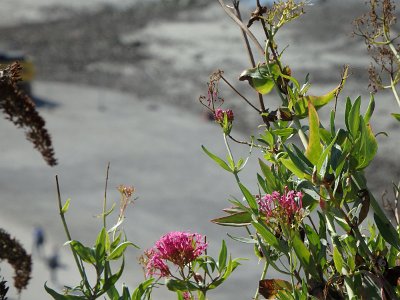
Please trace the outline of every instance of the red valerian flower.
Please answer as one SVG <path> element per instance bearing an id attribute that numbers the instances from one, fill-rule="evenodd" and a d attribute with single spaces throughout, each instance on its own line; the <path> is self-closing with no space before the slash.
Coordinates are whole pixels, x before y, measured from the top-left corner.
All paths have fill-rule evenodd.
<path id="1" fill-rule="evenodd" d="M 182 232 L 170 232 L 159 239 L 153 248 L 145 252 L 145 254 L 148 258 L 146 266 L 147 271 L 147 275 L 158 275 L 163 277 L 169 276 L 171 273 L 167 263 L 170 262 L 182 269 L 184 267 L 204 253 L 207 247 L 207 244 L 201 235 L 196 233 Z"/>
<path id="2" fill-rule="evenodd" d="M 267 194 L 262 197 L 258 201 L 259 209 L 262 214 L 264 214 L 267 219 L 267 223 L 269 222 L 290 225 L 297 221 L 302 219 L 303 213 L 302 200 L 303 194 L 300 192 L 289 190 L 286 187 L 284 194 L 281 196 L 279 192 L 275 191 L 271 194 Z"/>
<path id="3" fill-rule="evenodd" d="M 228 122 L 232 122 L 234 119 L 234 114 L 232 110 L 231 109 L 223 110 L 219 108 L 215 110 L 214 115 L 215 120 L 219 123 L 222 123 L 224 120 L 225 115 L 227 115 L 227 118 Z"/>

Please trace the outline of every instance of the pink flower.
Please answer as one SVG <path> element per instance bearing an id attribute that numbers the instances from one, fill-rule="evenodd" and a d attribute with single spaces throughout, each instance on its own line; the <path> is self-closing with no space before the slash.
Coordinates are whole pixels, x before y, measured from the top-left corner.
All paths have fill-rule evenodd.
<path id="1" fill-rule="evenodd" d="M 170 271 L 168 266 L 162 259 L 158 253 L 157 253 L 153 248 L 146 251 L 145 252 L 145 256 L 147 257 L 147 261 L 146 266 L 147 271 L 146 275 L 148 276 L 157 275 L 161 277 L 167 277 L 170 275 Z"/>
<path id="2" fill-rule="evenodd" d="M 258 202 L 260 212 L 264 214 L 267 217 L 267 221 L 269 221 L 268 219 L 275 219 L 270 221 L 278 222 L 283 222 L 287 224 L 291 224 L 297 219 L 301 218 L 302 212 L 302 200 L 303 194 L 300 192 L 289 190 L 286 187 L 284 194 L 280 196 L 280 193 L 275 191 L 271 194 L 267 194 L 262 197 Z"/>
<path id="3" fill-rule="evenodd" d="M 186 292 L 183 293 L 183 299 L 186 300 L 192 300 L 193 299 L 190 293 L 186 291 Z"/>
<path id="4" fill-rule="evenodd" d="M 231 123 L 234 119 L 234 114 L 232 110 L 231 109 L 223 110 L 219 108 L 215 110 L 214 115 L 215 120 L 219 123 L 223 123 L 225 116 L 226 114 L 227 116 L 227 121 Z"/>
<path id="5" fill-rule="evenodd" d="M 182 268 L 187 265 L 198 257 L 203 254 L 207 247 L 207 243 L 204 242 L 204 238 L 199 234 L 186 232 L 170 232 L 160 238 L 152 249 L 148 250 L 145 254 L 149 258 L 146 266 L 148 275 L 159 275 L 163 277 L 170 275 L 170 273 L 167 263 L 168 261 L 176 265 L 177 267 Z"/>

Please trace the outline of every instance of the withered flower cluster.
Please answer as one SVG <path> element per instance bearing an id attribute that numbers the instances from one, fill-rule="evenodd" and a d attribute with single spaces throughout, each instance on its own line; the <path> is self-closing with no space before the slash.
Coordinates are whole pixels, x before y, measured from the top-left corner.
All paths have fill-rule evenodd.
<path id="1" fill-rule="evenodd" d="M 4 69 L 0 71 L 0 109 L 5 113 L 5 118 L 11 121 L 18 127 L 26 130 L 26 136 L 29 141 L 33 143 L 35 149 L 39 151 L 48 165 L 53 166 L 57 164 L 50 136 L 45 127 L 45 121 L 39 114 L 32 99 L 19 90 L 17 84 L 21 79 L 21 72 L 22 68 L 19 63 L 15 62 Z"/>
<path id="2" fill-rule="evenodd" d="M 363 38 L 367 46 L 367 48 L 374 61 L 369 68 L 370 82 L 371 89 L 375 92 L 379 89 L 385 88 L 385 77 L 389 76 L 390 80 L 396 83 L 400 80 L 400 61 L 399 57 L 400 47 L 400 35 L 394 36 L 394 32 L 393 28 L 396 23 L 395 6 L 393 0 L 369 0 L 370 11 L 354 21 L 355 30 L 354 34 Z"/>
<path id="3" fill-rule="evenodd" d="M 25 250 L 18 241 L 11 237 L 7 232 L 0 228 L 0 260 L 6 260 L 13 268 L 15 272 L 14 281 L 14 286 L 19 292 L 23 289 L 27 287 L 30 277 L 32 269 L 32 265 L 31 256 L 27 254 Z"/>
<path id="4" fill-rule="evenodd" d="M 6 297 L 7 291 L 8 293 L 9 287 L 5 284 L 7 283 L 3 278 L 1 279 L 0 280 L 0 300 L 7 300 L 8 298 Z"/>

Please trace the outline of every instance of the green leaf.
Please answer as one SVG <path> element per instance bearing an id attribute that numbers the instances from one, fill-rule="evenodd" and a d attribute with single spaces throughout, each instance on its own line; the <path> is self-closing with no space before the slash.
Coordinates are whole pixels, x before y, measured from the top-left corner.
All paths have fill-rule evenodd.
<path id="1" fill-rule="evenodd" d="M 307 238 L 309 242 L 311 251 L 314 253 L 318 254 L 318 252 L 321 247 L 320 238 L 316 232 L 312 229 L 310 225 L 306 224 L 305 223 L 304 227 Z"/>
<path id="2" fill-rule="evenodd" d="M 45 282 L 44 287 L 47 293 L 51 295 L 55 300 L 84 300 L 88 298 L 81 296 L 67 295 L 63 295 L 56 292 L 56 291 L 52 289 L 47 286 L 47 282 Z"/>
<path id="3" fill-rule="evenodd" d="M 106 236 L 108 236 L 108 235 L 104 226 L 98 235 L 95 244 L 95 250 L 96 260 L 98 261 L 104 259 L 106 247 Z"/>
<path id="4" fill-rule="evenodd" d="M 394 230 L 393 226 L 390 222 L 390 221 L 386 219 L 386 220 L 382 219 L 378 214 L 374 213 L 374 219 L 377 227 L 384 240 L 394 247 L 399 251 L 400 251 L 400 239 L 398 233 Z"/>
<path id="5" fill-rule="evenodd" d="M 320 172 L 323 164 L 324 164 L 326 158 L 329 154 L 337 139 L 340 133 L 340 131 L 338 131 L 338 132 L 330 144 L 325 148 L 320 156 L 320 157 L 316 165 L 317 167 L 318 172 Z M 323 174 L 320 175 L 323 176 Z"/>
<path id="6" fill-rule="evenodd" d="M 103 292 L 106 292 L 114 286 L 115 286 L 115 284 L 120 278 L 123 273 L 125 264 L 124 259 L 118 272 L 112 275 L 105 280 L 103 285 L 102 288 Z"/>
<path id="7" fill-rule="evenodd" d="M 113 250 L 107 258 L 108 261 L 113 260 L 115 260 L 119 258 L 123 255 L 125 250 L 128 246 L 132 246 L 138 249 L 140 248 L 131 242 L 127 241 L 120 244 Z"/>
<path id="8" fill-rule="evenodd" d="M 286 253 L 288 252 L 288 248 L 286 243 L 282 240 L 278 240 L 275 236 L 265 225 L 261 224 L 258 222 L 253 221 L 252 224 L 257 231 L 263 239 L 267 244 L 273 247 L 277 250 L 281 252 Z"/>
<path id="9" fill-rule="evenodd" d="M 344 85 L 345 80 L 342 80 L 344 81 L 335 88 L 324 95 L 320 96 L 312 96 L 312 95 L 301 97 L 294 105 L 295 112 L 297 117 L 301 119 L 307 117 L 308 111 L 308 103 L 310 103 L 311 102 L 315 109 L 318 110 L 333 100 L 338 92 L 342 87 L 343 83 Z M 347 76 L 347 69 L 344 75 Z"/>
<path id="10" fill-rule="evenodd" d="M 317 110 L 322 107 L 324 106 L 334 99 L 336 95 L 342 88 L 346 81 L 348 68 L 346 68 L 342 77 L 343 79 L 341 83 L 334 89 L 324 95 L 320 96 L 306 96 L 307 101 L 310 101 L 315 108 Z"/>
<path id="11" fill-rule="evenodd" d="M 70 204 L 70 199 L 67 199 L 61 210 L 62 214 L 64 214 L 68 211 Z"/>
<path id="12" fill-rule="evenodd" d="M 176 292 L 177 291 L 194 291 L 199 289 L 199 287 L 191 282 L 181 280 L 171 279 L 166 279 L 165 282 L 165 284 L 168 289 L 168 290 Z"/>
<path id="13" fill-rule="evenodd" d="M 72 250 L 73 251 L 85 262 L 93 264 L 97 263 L 96 262 L 96 260 L 94 256 L 94 252 L 93 249 L 85 246 L 78 241 L 74 240 L 64 243 L 66 244 L 65 245 L 69 244 Z"/>
<path id="14" fill-rule="evenodd" d="M 115 249 L 120 243 L 121 238 L 122 236 L 122 232 L 119 232 L 117 236 L 118 237 L 115 237 L 114 241 L 111 243 L 110 248 L 111 251 Z"/>
<path id="15" fill-rule="evenodd" d="M 268 131 L 270 130 L 265 130 L 263 134 L 260 134 L 261 139 L 267 144 L 271 147 L 273 147 L 274 143 L 275 143 L 273 135 Z"/>
<path id="16" fill-rule="evenodd" d="M 289 127 L 287 128 L 281 128 L 272 130 L 272 131 L 275 135 L 279 136 L 284 140 L 285 140 L 289 137 L 296 133 L 296 129 Z"/>
<path id="17" fill-rule="evenodd" d="M 345 264 L 343 259 L 342 254 L 341 254 L 336 246 L 333 246 L 333 258 L 335 267 L 338 272 L 343 275 L 347 275 L 347 272 L 345 268 L 344 269 Z"/>
<path id="18" fill-rule="evenodd" d="M 317 112 L 311 102 L 310 101 L 308 105 L 309 113 L 309 141 L 308 146 L 306 152 L 306 157 L 315 165 L 317 164 L 322 152 L 322 148 L 320 140 L 319 127 L 320 124 Z"/>
<path id="19" fill-rule="evenodd" d="M 131 300 L 131 299 L 130 293 L 128 287 L 124 285 L 123 288 L 122 295 L 122 299 L 120 300 Z"/>
<path id="20" fill-rule="evenodd" d="M 227 233 L 228 237 L 230 237 L 232 239 L 241 243 L 250 244 L 255 244 L 258 242 L 252 238 L 242 237 L 232 236 L 231 234 Z"/>
<path id="21" fill-rule="evenodd" d="M 222 240 L 221 250 L 220 250 L 218 262 L 218 269 L 220 273 L 223 269 L 224 269 L 226 265 L 227 255 L 227 248 L 224 240 Z"/>
<path id="22" fill-rule="evenodd" d="M 266 182 L 262 177 L 261 175 L 257 173 L 257 179 L 258 183 L 265 193 L 272 193 L 270 192 L 271 190 L 268 186 Z"/>
<path id="23" fill-rule="evenodd" d="M 258 212 L 258 206 L 256 201 L 255 198 L 243 184 L 239 183 L 239 186 L 246 200 L 249 205 L 249 206 L 253 211 L 253 212 L 257 214 Z"/>
<path id="24" fill-rule="evenodd" d="M 396 113 L 395 113 L 390 114 L 398 121 L 400 121 L 400 114 Z"/>
<path id="25" fill-rule="evenodd" d="M 354 140 L 356 138 L 359 131 L 360 121 L 360 113 L 361 97 L 358 97 L 355 101 L 350 110 L 348 118 L 348 129 Z"/>
<path id="26" fill-rule="evenodd" d="M 282 157 L 279 160 L 282 164 L 296 176 L 300 179 L 310 179 L 311 177 L 311 176 L 301 171 L 291 159 Z"/>
<path id="27" fill-rule="evenodd" d="M 373 94 L 371 94 L 370 97 L 370 101 L 366 112 L 364 116 L 364 121 L 367 125 L 368 124 L 371 117 L 374 111 L 375 107 L 375 103 Z"/>
<path id="28" fill-rule="evenodd" d="M 152 285 L 155 279 L 154 278 L 150 278 L 141 283 L 133 292 L 131 300 L 141 300 L 142 297 L 146 292 Z"/>
<path id="29" fill-rule="evenodd" d="M 372 131 L 370 124 L 366 124 L 363 119 L 360 120 L 361 134 L 361 146 L 358 153 L 358 161 L 357 170 L 361 170 L 367 167 L 371 162 L 375 156 L 377 152 L 378 148 L 378 144 L 375 137 L 374 133 Z"/>
<path id="30" fill-rule="evenodd" d="M 111 286 L 107 291 L 107 295 L 110 299 L 111 300 L 119 300 L 120 298 L 118 291 L 115 286 Z M 140 300 L 140 299 L 141 298 L 137 299 Z M 134 300 L 136 300 L 135 298 Z"/>
<path id="31" fill-rule="evenodd" d="M 275 177 L 270 168 L 267 164 L 265 164 L 260 158 L 259 160 L 259 164 L 262 172 L 265 177 L 267 183 L 266 186 L 267 192 L 271 194 L 274 190 L 279 190 L 279 188 L 277 185 Z"/>
<path id="32" fill-rule="evenodd" d="M 295 234 L 292 241 L 293 248 L 301 264 L 305 271 L 311 275 L 314 279 L 319 279 L 319 276 L 317 272 L 316 273 L 315 263 L 312 257 L 310 252 L 300 238 L 298 234 Z"/>
<path id="33" fill-rule="evenodd" d="M 246 226 L 250 224 L 251 224 L 252 218 L 250 213 L 248 212 L 241 212 L 237 213 L 222 217 L 211 220 L 211 222 L 219 225 L 226 226 L 239 227 Z"/>
<path id="34" fill-rule="evenodd" d="M 313 171 L 313 165 L 303 153 L 294 145 L 293 144 L 294 151 L 297 153 L 293 153 L 286 145 L 284 145 L 284 149 L 285 149 L 288 155 L 291 160 L 301 172 L 311 175 Z"/>
<path id="35" fill-rule="evenodd" d="M 207 150 L 203 145 L 202 147 L 203 151 L 212 159 L 219 165 L 228 172 L 233 173 L 233 171 L 228 165 L 225 161 L 220 158 Z"/>
<path id="36" fill-rule="evenodd" d="M 335 110 L 332 110 L 330 116 L 330 126 L 331 136 L 334 136 L 335 134 L 336 129 L 335 126 L 335 117 L 336 113 Z"/>
<path id="37" fill-rule="evenodd" d="M 241 81 L 248 80 L 249 84 L 260 94 L 267 94 L 274 88 L 275 82 L 279 75 L 281 74 L 279 68 L 278 64 L 273 63 L 266 65 L 260 65 L 254 68 L 248 69 L 242 72 L 238 79 Z"/>

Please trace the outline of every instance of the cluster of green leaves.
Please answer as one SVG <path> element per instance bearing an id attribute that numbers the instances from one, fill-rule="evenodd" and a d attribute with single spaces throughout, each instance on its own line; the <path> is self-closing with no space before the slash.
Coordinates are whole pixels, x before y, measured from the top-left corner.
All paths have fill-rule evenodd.
<path id="1" fill-rule="evenodd" d="M 302 86 L 292 75 L 289 66 L 282 67 L 282 54 L 278 53 L 274 37 L 277 31 L 276 24 L 268 23 L 268 19 L 258 16 L 267 38 L 265 61 L 241 73 L 239 80 L 247 80 L 252 88 L 260 95 L 268 95 L 275 89 L 283 103 L 276 111 L 285 113 L 274 119 L 269 119 L 265 130 L 259 134 L 258 145 L 248 144 L 262 150 L 263 158 L 259 160 L 261 173 L 256 175 L 260 191 L 252 193 L 240 180 L 237 167 L 224 133 L 228 153 L 227 162 L 202 146 L 207 155 L 227 171 L 234 174 L 244 200 L 229 200 L 233 206 L 223 210 L 226 214 L 211 221 L 222 226 L 246 227 L 249 237 L 231 237 L 236 240 L 254 245 L 256 254 L 265 264 L 265 271 L 259 283 L 259 288 L 255 298 L 260 294 L 267 298 L 290 299 L 330 298 L 343 299 L 380 298 L 383 293 L 391 299 L 400 296 L 396 281 L 400 270 L 395 263 L 400 254 L 400 232 L 391 223 L 368 188 L 364 172 L 377 154 L 378 143 L 369 123 L 376 103 L 372 95 L 366 111 L 362 114 L 360 96 L 353 101 L 348 97 L 345 102 L 344 128 L 337 128 L 336 107 L 332 110 L 326 127 L 321 123 L 317 110 L 330 103 L 339 101 L 339 94 L 347 78 L 347 67 L 337 88 L 322 96 L 307 95 L 309 84 L 308 77 Z M 293 230 L 285 231 L 281 228 L 272 227 L 259 210 L 257 200 L 266 194 L 271 194 L 275 191 L 282 193 L 285 188 L 303 192 L 303 217 L 301 224 L 290 224 Z M 265 279 L 268 268 L 272 268 L 291 280 Z M 371 208 L 375 221 L 365 229 L 361 227 Z M 274 12 L 279 13 L 285 5 L 280 0 Z M 302 142 L 303 148 L 297 143 L 296 136 Z M 268 111 L 262 111 L 261 116 L 268 115 Z M 300 121 L 307 121 L 303 126 Z"/>
<path id="2" fill-rule="evenodd" d="M 87 246 L 78 241 L 71 238 L 65 216 L 69 209 L 70 203 L 70 198 L 62 205 L 60 193 L 58 199 L 60 214 L 68 240 L 64 245 L 69 245 L 75 260 L 81 279 L 79 284 L 74 287 L 65 287 L 62 294 L 44 284 L 46 291 L 56 300 L 76 300 L 80 299 L 93 300 L 106 296 L 111 300 L 133 300 L 152 299 L 152 291 L 154 287 L 165 285 L 168 290 L 176 293 L 179 299 L 184 299 L 184 293 L 189 293 L 191 297 L 196 294 L 198 300 L 205 300 L 207 292 L 220 286 L 240 264 L 240 258 L 233 259 L 229 256 L 225 242 L 223 240 L 217 261 L 209 255 L 200 256 L 186 266 L 187 272 L 180 272 L 178 276 L 172 275 L 167 277 L 164 284 L 160 283 L 161 277 L 157 278 L 151 277 L 147 278 L 136 287 L 132 294 L 127 286 L 123 285 L 121 293 L 117 290 L 116 285 L 124 271 L 124 255 L 129 246 L 139 247 L 127 240 L 121 228 L 124 220 L 124 213 L 127 205 L 131 202 L 131 198 L 134 188 L 122 186 L 118 188 L 121 194 L 121 208 L 116 224 L 107 230 L 106 219 L 115 210 L 115 204 L 107 211 L 107 202 L 105 194 L 102 213 L 103 225 L 98 234 L 93 246 Z M 113 272 L 110 264 L 115 261 L 121 261 L 118 271 Z M 89 265 L 96 275 L 94 279 L 90 280 L 86 270 Z M 58 179 L 57 186 L 59 193 Z"/>
<path id="3" fill-rule="evenodd" d="M 66 287 L 63 295 L 45 285 L 46 290 L 55 300 L 80 299 L 96 299 L 105 294 L 109 296 L 111 300 L 120 300 L 131 299 L 126 296 L 130 292 L 124 287 L 122 296 L 119 295 L 115 285 L 120 278 L 124 270 L 124 254 L 128 246 L 132 246 L 138 248 L 134 243 L 127 241 L 119 227 L 123 222 L 119 222 L 109 230 L 106 229 L 104 221 L 104 225 L 98 234 L 95 242 L 92 247 L 83 245 L 81 242 L 71 239 L 64 244 L 69 245 L 74 256 L 82 279 L 78 285 L 74 287 Z M 60 210 L 63 222 L 66 227 L 67 236 L 70 237 L 69 231 L 65 221 L 64 215 L 67 213 L 70 203 L 69 198 Z M 95 272 L 96 276 L 93 284 L 89 281 L 85 266 L 91 266 Z M 109 262 L 122 260 L 121 264 L 117 272 L 113 272 Z M 114 207 L 108 213 L 103 212 L 104 218 L 112 212 Z"/>

